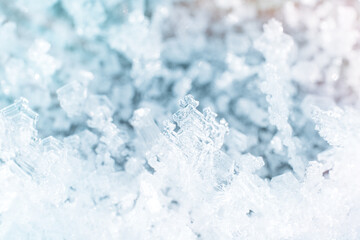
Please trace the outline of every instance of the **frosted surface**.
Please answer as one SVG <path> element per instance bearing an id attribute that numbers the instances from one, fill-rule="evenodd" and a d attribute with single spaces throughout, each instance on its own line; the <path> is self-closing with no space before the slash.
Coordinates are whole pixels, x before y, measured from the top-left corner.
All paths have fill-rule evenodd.
<path id="1" fill-rule="evenodd" d="M 282 0 L 158 0 L 0 0 L 0 239 L 167 239 L 215 239 L 267 239 L 272 240 L 295 239 L 360 239 L 360 68 L 359 31 L 360 1 Z"/>

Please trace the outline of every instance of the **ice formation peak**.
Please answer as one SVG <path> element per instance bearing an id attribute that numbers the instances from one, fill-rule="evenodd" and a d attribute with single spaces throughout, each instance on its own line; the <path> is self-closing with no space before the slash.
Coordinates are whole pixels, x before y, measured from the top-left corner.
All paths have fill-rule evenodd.
<path id="1" fill-rule="evenodd" d="M 213 112 L 210 108 L 204 108 L 203 114 L 195 108 L 200 104 L 190 95 L 188 95 L 179 101 L 179 106 L 182 108 L 173 114 L 173 118 L 179 128 L 176 132 L 174 126 L 168 123 L 167 123 L 165 131 L 167 136 L 171 136 L 181 145 L 185 148 L 194 146 L 198 146 L 199 149 L 206 149 L 210 146 L 219 151 L 223 144 L 225 135 L 228 133 L 228 127 L 226 122 L 223 118 L 220 123 L 215 120 L 217 114 Z"/>
<path id="2" fill-rule="evenodd" d="M 283 28 L 281 23 L 275 19 L 271 19 L 268 23 L 264 25 L 264 32 L 260 38 L 255 41 L 254 45 L 257 49 L 263 53 L 265 58 L 266 58 L 267 62 L 274 63 L 279 63 L 283 61 L 287 61 L 291 60 L 292 54 L 294 54 L 295 48 L 295 44 L 292 38 L 288 35 L 283 32 Z"/>

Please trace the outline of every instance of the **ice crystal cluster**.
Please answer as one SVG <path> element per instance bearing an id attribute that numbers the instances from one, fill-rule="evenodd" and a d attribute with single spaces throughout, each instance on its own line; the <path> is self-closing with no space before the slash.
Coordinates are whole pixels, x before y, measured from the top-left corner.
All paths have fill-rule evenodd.
<path id="1" fill-rule="evenodd" d="M 0 239 L 125 239 L 204 240 L 233 239 L 276 240 L 333 239 L 360 240 L 360 2 L 354 0 L 83 0 L 0 0 Z"/>

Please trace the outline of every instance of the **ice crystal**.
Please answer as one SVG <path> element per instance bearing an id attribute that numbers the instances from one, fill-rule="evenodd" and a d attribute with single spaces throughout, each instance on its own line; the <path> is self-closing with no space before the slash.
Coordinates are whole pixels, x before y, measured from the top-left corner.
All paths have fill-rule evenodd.
<path id="1" fill-rule="evenodd" d="M 355 0 L 339 1 L 304 0 L 293 1 L 199 0 L 172 0 L 160 1 L 138 0 L 84 0 L 16 1 L 2 0 L 0 7 L 0 239 L 351 239 L 360 239 L 360 177 L 359 153 L 360 141 L 359 28 L 360 2 Z"/>
<path id="2" fill-rule="evenodd" d="M 266 62 L 263 67 L 265 81 L 261 84 L 260 88 L 267 96 L 267 100 L 269 104 L 269 119 L 270 123 L 275 125 L 279 131 L 280 138 L 273 137 L 273 141 L 281 141 L 280 145 L 283 145 L 287 147 L 289 162 L 297 175 L 303 176 L 305 168 L 303 162 L 296 153 L 297 147 L 292 137 L 293 130 L 291 126 L 288 122 L 289 114 L 289 107 L 288 103 L 290 98 L 291 91 L 290 80 L 290 60 L 291 52 L 294 51 L 294 43 L 290 36 L 283 33 L 283 29 L 280 23 L 275 20 L 271 20 L 268 24 L 264 25 L 264 34 L 254 43 L 256 48 L 263 53 L 266 60 Z"/>
<path id="3" fill-rule="evenodd" d="M 175 126 L 168 123 L 166 125 L 166 133 L 172 141 L 174 141 L 180 148 L 189 152 L 195 147 L 194 152 L 200 152 L 206 149 L 210 149 L 214 151 L 218 150 L 222 147 L 225 135 L 228 131 L 227 124 L 223 118 L 218 124 L 215 120 L 216 114 L 209 108 L 205 108 L 201 114 L 196 108 L 199 103 L 190 95 L 188 95 L 178 102 L 181 108 L 173 116 L 173 118 L 180 130 L 174 132 Z"/>

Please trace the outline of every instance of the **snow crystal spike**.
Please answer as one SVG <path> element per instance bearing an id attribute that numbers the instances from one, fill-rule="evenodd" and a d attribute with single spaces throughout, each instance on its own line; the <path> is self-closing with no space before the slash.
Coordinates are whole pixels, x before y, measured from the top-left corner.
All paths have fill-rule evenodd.
<path id="1" fill-rule="evenodd" d="M 41 140 L 41 145 L 44 153 L 45 152 L 55 151 L 61 151 L 59 150 L 63 149 L 63 143 L 57 139 L 51 136 L 48 137 Z"/>
<path id="2" fill-rule="evenodd" d="M 205 108 L 202 113 L 195 108 L 200 104 L 190 95 L 186 95 L 180 102 L 180 108 L 177 112 L 173 114 L 173 119 L 180 128 L 175 132 L 175 126 L 171 126 L 169 123 L 165 123 L 165 134 L 169 139 L 187 149 L 195 148 L 200 149 L 202 145 L 204 149 L 213 149 L 214 151 L 220 149 L 223 144 L 224 137 L 228 132 L 227 124 L 225 120 L 221 120 L 220 123 L 216 121 L 217 114 L 209 108 Z"/>
<path id="3" fill-rule="evenodd" d="M 35 128 L 35 126 L 38 120 L 38 114 L 31 110 L 31 109 L 28 105 L 28 100 L 22 97 L 18 99 L 14 101 L 14 103 L 2 109 L 1 112 L 6 118 L 10 119 L 15 122 L 22 125 L 23 124 L 28 125 L 33 128 Z"/>
<path id="4" fill-rule="evenodd" d="M 179 103 L 180 109 L 175 113 L 173 115 L 173 119 L 180 127 L 187 123 L 185 122 L 192 121 L 199 122 L 203 121 L 203 116 L 196 108 L 199 104 L 199 102 L 195 100 L 193 96 L 192 95 L 188 95 L 179 101 Z"/>

